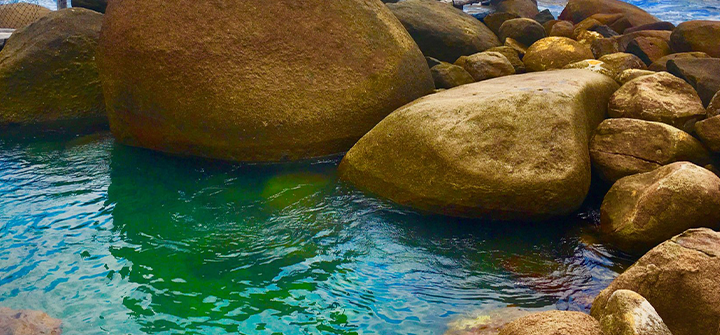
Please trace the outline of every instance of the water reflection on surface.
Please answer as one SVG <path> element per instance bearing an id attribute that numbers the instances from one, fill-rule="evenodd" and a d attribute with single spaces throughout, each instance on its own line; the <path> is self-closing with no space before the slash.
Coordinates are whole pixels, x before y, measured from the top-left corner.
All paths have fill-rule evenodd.
<path id="1" fill-rule="evenodd" d="M 64 320 L 66 334 L 118 333 L 257 334 L 336 334 L 340 333 L 441 334 L 448 322 L 469 312 L 507 306 L 587 310 L 591 298 L 631 261 L 595 242 L 592 223 L 573 217 L 541 224 L 495 223 L 423 215 L 369 196 L 337 181 L 335 160 L 276 166 L 242 165 L 172 157 L 115 144 L 108 135 L 95 135 L 87 137 L 34 140 L 0 140 L 0 304 L 10 307 L 40 309 Z"/>

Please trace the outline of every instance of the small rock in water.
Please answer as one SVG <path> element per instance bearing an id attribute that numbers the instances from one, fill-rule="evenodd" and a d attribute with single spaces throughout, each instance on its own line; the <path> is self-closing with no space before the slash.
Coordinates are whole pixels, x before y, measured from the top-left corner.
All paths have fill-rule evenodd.
<path id="1" fill-rule="evenodd" d="M 7 335 L 60 335 L 62 332 L 61 326 L 62 324 L 60 320 L 51 317 L 45 313 L 40 311 L 26 310 L 14 310 L 4 307 L 0 307 L 0 334 Z"/>
<path id="2" fill-rule="evenodd" d="M 698 140 L 686 133 L 676 128 L 663 123 L 627 118 L 618 118 L 604 120 L 598 127 L 590 143 L 590 152 L 593 166 L 603 180 L 614 182 L 621 178 L 632 175 L 651 171 L 664 165 L 679 161 L 691 161 L 699 165 L 704 166 L 713 163 L 711 155 Z"/>
<path id="3" fill-rule="evenodd" d="M 720 318 L 720 260 L 720 233 L 704 228 L 701 229 L 690 229 L 652 249 L 612 282 L 595 300 L 590 313 L 597 318 L 601 316 L 614 292 L 621 289 L 631 290 L 643 296 L 654 308 L 674 335 L 717 335 Z M 676 207 L 680 217 L 686 209 L 682 207 Z"/>
<path id="4" fill-rule="evenodd" d="M 515 74 L 514 66 L 510 62 L 503 54 L 496 52 L 482 52 L 473 55 L 460 57 L 456 62 L 457 65 L 463 68 L 473 77 L 475 81 L 480 81 Z"/>
<path id="5" fill-rule="evenodd" d="M 635 118 L 644 120 L 662 122 L 690 133 L 694 131 L 694 123 L 705 118 L 706 112 L 698 95 L 692 87 L 681 79 L 666 72 L 660 72 L 652 75 L 637 78 L 622 86 L 610 99 L 608 113 L 610 117 L 618 117 Z"/>
<path id="6" fill-rule="evenodd" d="M 601 329 L 598 321 L 591 316 L 580 312 L 558 311 L 548 311 L 533 314 L 523 317 L 512 322 L 501 329 L 498 335 L 598 335 L 604 335 Z"/>
<path id="7" fill-rule="evenodd" d="M 643 297 L 637 293 L 629 290 L 616 290 L 610 297 L 604 309 L 596 315 L 599 319 L 604 335 L 672 335 L 670 331 L 650 303 Z"/>
<path id="8" fill-rule="evenodd" d="M 677 234 L 681 233 L 687 229 L 701 227 L 716 228 L 720 227 L 720 178 L 708 170 L 688 162 L 677 162 L 659 168 L 653 171 L 625 177 L 616 182 L 604 198 L 601 208 L 601 230 L 607 239 L 622 250 L 636 253 L 648 250 Z"/>

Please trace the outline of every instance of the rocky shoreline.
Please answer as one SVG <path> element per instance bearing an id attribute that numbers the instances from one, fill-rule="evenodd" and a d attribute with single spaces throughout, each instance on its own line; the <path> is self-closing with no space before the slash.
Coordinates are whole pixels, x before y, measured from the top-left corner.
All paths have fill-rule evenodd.
<path id="1" fill-rule="evenodd" d="M 106 15 L 80 7 L 40 14 L 31 22 L 20 23 L 0 51 L 0 127 L 55 127 L 58 123 L 108 124 L 118 142 L 172 154 L 244 162 L 274 163 L 346 153 L 338 168 L 340 177 L 357 188 L 422 212 L 499 221 L 535 221 L 552 227 L 552 219 L 576 211 L 592 189 L 608 190 L 601 208 L 599 228 L 605 241 L 622 251 L 643 256 L 594 300 L 591 314 L 553 311 L 523 316 L 506 324 L 492 321 L 493 327 L 465 323 L 447 334 L 635 334 L 716 335 L 720 333 L 720 232 L 720 194 L 720 21 L 663 22 L 637 7 L 615 0 L 571 0 L 557 19 L 530 0 L 492 0 L 495 12 L 482 17 L 471 16 L 447 3 L 432 0 L 378 1 L 306 1 L 298 9 L 271 3 L 260 9 L 250 2 L 228 2 L 223 9 L 197 0 L 167 9 L 160 0 L 148 0 L 128 6 L 129 0 L 110 1 Z M 205 35 L 194 40 L 186 36 L 188 22 Z M 89 1 L 83 6 L 104 12 L 106 3 Z"/>

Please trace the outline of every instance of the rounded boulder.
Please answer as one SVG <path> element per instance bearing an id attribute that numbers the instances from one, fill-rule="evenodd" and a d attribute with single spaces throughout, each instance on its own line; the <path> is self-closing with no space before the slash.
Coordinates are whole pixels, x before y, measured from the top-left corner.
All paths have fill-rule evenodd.
<path id="1" fill-rule="evenodd" d="M 528 71 L 544 71 L 554 69 L 561 69 L 567 65 L 588 59 L 594 59 L 594 55 L 588 47 L 577 42 L 569 38 L 561 37 L 546 37 L 536 42 L 529 47 L 523 59 L 523 61 Z"/>
<path id="2" fill-rule="evenodd" d="M 501 328 L 498 335 L 578 335 L 603 335 L 598 321 L 591 316 L 587 314 L 579 312 L 561 311 L 549 311 L 545 312 L 535 313 L 518 319 Z"/>
<path id="3" fill-rule="evenodd" d="M 112 132 L 120 143 L 179 155 L 196 156 L 236 161 L 269 161 L 296 160 L 339 153 L 348 149 L 364 134 L 393 110 L 434 90 L 433 80 L 425 59 L 415 43 L 397 19 L 381 2 L 354 0 L 323 1 L 309 0 L 292 6 L 279 2 L 232 1 L 219 3 L 203 1 L 181 0 L 169 6 L 162 0 L 116 0 L 109 2 L 100 39 L 98 62 Z M 190 39 L 188 31 L 199 33 Z"/>

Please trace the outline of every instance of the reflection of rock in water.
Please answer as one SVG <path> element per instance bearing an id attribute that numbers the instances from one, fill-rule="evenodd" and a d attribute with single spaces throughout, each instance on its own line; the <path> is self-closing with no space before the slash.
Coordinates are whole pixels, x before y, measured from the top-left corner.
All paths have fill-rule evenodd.
<path id="1" fill-rule="evenodd" d="M 312 292 L 348 259 L 315 259 L 326 252 L 313 237 L 322 231 L 332 232 L 337 222 L 289 213 L 287 207 L 300 212 L 313 212 L 304 201 L 309 190 L 314 194 L 323 192 L 321 188 L 332 184 L 335 164 L 292 166 L 247 166 L 202 160 L 183 159 L 143 150 L 116 145 L 112 151 L 108 205 L 112 207 L 113 224 L 124 242 L 110 251 L 115 257 L 129 261 L 127 267 L 119 272 L 128 280 L 139 285 L 139 289 L 124 300 L 124 304 L 145 324 L 157 330 L 174 330 L 182 323 L 163 323 L 164 318 L 208 318 L 203 322 L 186 326 L 189 330 L 203 327 L 223 327 L 229 332 L 238 332 L 238 325 L 249 316 L 268 309 L 279 311 L 277 316 L 304 312 L 300 306 L 286 303 L 299 290 Z M 219 325 L 229 319 L 233 325 Z M 287 273 L 283 271 L 293 267 L 298 269 Z M 157 313 L 166 317 L 153 318 Z"/>
<path id="2" fill-rule="evenodd" d="M 60 335 L 62 331 L 61 326 L 61 320 L 53 318 L 41 311 L 27 310 L 14 310 L 0 306 L 0 334 L 17 335 L 38 335 L 42 334 L 49 335 Z"/>

